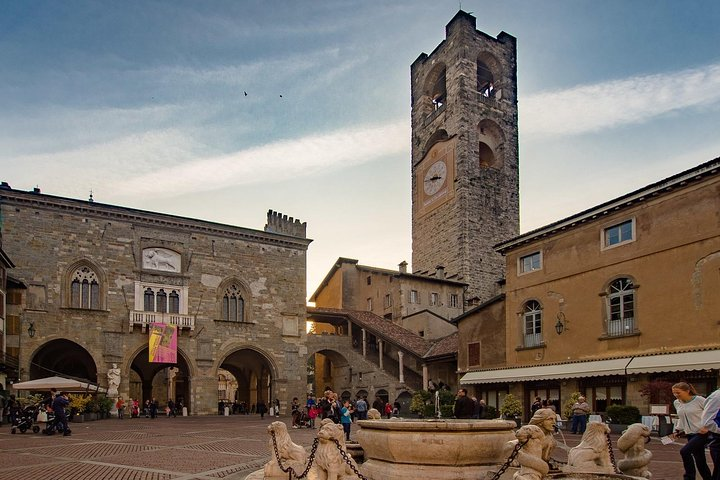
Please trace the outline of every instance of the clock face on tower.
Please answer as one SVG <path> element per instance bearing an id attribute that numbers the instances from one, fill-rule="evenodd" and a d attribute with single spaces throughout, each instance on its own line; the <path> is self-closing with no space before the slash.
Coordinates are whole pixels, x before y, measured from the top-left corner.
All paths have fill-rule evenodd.
<path id="1" fill-rule="evenodd" d="M 425 194 L 431 196 L 437 193 L 445 185 L 447 178 L 447 166 L 444 160 L 439 160 L 431 165 L 425 174 L 423 186 Z"/>
<path id="2" fill-rule="evenodd" d="M 455 159 L 456 137 L 447 140 L 436 142 L 429 150 L 422 160 L 415 167 L 415 204 L 416 212 L 419 216 L 423 216 L 454 197 Z"/>

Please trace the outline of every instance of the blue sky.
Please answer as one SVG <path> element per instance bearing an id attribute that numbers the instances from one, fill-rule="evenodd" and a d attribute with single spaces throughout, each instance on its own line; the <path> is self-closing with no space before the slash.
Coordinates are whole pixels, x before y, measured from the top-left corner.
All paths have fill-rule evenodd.
<path id="1" fill-rule="evenodd" d="M 390 268 L 410 258 L 410 65 L 421 52 L 430 53 L 444 38 L 444 27 L 461 5 L 455 0 L 339 1 L 4 1 L 0 10 L 0 179 L 23 191 L 39 186 L 44 193 L 86 199 L 91 189 L 96 201 L 262 229 L 268 208 L 308 221 L 308 235 L 315 240 L 308 251 L 308 293 L 312 293 L 338 256 L 357 258 L 364 264 Z M 503 30 L 517 37 L 521 176 L 521 230 L 533 229 L 720 156 L 720 1 L 622 0 L 488 1 L 462 0 L 462 9 L 476 15 L 478 28 L 494 37 Z"/>

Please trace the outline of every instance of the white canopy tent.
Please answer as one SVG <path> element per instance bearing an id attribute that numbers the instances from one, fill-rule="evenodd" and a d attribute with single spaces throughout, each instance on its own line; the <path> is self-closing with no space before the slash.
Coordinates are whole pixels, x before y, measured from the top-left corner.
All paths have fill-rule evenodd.
<path id="1" fill-rule="evenodd" d="M 107 393 L 106 389 L 97 385 L 56 376 L 12 384 L 14 390 L 34 391 L 49 390 L 54 387 L 59 392 L 63 391 L 67 392 L 84 393 Z"/>

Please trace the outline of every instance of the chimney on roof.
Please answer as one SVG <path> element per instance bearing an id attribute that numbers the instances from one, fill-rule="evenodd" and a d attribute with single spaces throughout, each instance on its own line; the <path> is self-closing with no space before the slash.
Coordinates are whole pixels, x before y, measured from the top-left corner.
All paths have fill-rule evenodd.
<path id="1" fill-rule="evenodd" d="M 446 277 L 445 271 L 445 267 L 441 265 L 437 265 L 436 268 L 435 276 L 436 278 L 445 279 Z"/>
<path id="2" fill-rule="evenodd" d="M 399 272 L 403 274 L 406 274 L 407 272 L 407 268 L 408 264 L 406 261 L 402 261 L 399 265 Z"/>
<path id="3" fill-rule="evenodd" d="M 7 190 L 11 190 L 11 186 L 6 181 L 2 181 L 0 184 L 0 189 Z"/>
<path id="4" fill-rule="evenodd" d="M 36 186 L 35 188 L 34 186 L 32 193 L 39 194 L 41 193 L 41 191 L 39 187 L 40 186 Z"/>

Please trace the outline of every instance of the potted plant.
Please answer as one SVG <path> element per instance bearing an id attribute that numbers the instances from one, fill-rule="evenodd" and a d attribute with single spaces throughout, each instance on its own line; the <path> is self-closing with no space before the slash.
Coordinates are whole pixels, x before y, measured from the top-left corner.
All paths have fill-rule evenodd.
<path id="1" fill-rule="evenodd" d="M 521 425 L 522 405 L 520 401 L 511 394 L 505 396 L 502 406 L 500 408 L 500 413 L 502 418 L 515 421 L 517 426 L 520 427 Z"/>
<path id="2" fill-rule="evenodd" d="M 612 433 L 622 433 L 631 424 L 641 422 L 641 416 L 638 408 L 630 405 L 612 405 L 607 408 L 606 414 L 608 418 L 606 419 Z"/>

